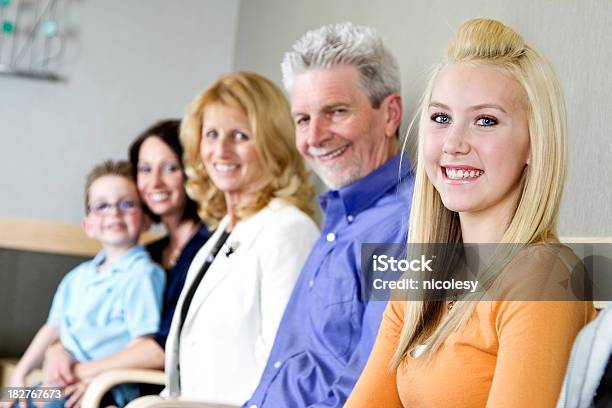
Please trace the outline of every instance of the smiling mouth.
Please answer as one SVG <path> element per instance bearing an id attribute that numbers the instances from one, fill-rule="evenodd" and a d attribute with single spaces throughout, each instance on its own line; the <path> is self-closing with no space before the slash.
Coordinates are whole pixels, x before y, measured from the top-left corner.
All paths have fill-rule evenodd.
<path id="1" fill-rule="evenodd" d="M 116 222 L 115 223 L 111 223 L 106 226 L 107 229 L 117 231 L 122 231 L 126 229 L 126 225 L 124 223 L 120 223 Z"/>
<path id="2" fill-rule="evenodd" d="M 441 166 L 441 170 L 443 175 L 445 179 L 452 181 L 473 181 L 479 178 L 484 172 L 483 170 L 471 167 L 458 167 L 460 166 L 447 167 Z"/>
<path id="3" fill-rule="evenodd" d="M 228 173 L 232 172 L 236 170 L 241 166 L 237 164 L 230 164 L 216 163 L 215 165 L 214 163 L 214 168 L 217 172 L 222 173 Z"/>
<path id="4" fill-rule="evenodd" d="M 162 192 L 158 192 L 154 193 L 151 193 L 147 195 L 148 199 L 154 202 L 158 202 L 163 201 L 168 199 L 170 195 L 168 193 Z"/>
<path id="5" fill-rule="evenodd" d="M 330 152 L 320 155 L 315 155 L 316 158 L 322 161 L 326 161 L 331 160 L 341 155 L 348 149 L 349 145 L 348 144 L 343 146 L 342 146 Z"/>

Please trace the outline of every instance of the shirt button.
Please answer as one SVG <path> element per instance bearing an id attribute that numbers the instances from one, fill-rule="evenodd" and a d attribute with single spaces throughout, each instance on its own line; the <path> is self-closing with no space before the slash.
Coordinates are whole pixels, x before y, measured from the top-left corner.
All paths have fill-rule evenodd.
<path id="1" fill-rule="evenodd" d="M 335 239 L 336 238 L 334 233 L 328 233 L 326 237 L 327 241 L 330 242 L 334 241 Z"/>
<path id="2" fill-rule="evenodd" d="M 280 368 L 282 364 L 281 365 L 281 361 L 276 361 L 274 364 L 274 368 L 276 369 Z"/>
<path id="3" fill-rule="evenodd" d="M 348 214 L 347 219 L 349 223 L 353 221 L 354 220 L 354 216 L 353 215 L 349 215 Z"/>
<path id="4" fill-rule="evenodd" d="M 311 279 L 308 284 L 311 289 L 314 285 L 314 280 Z"/>
<path id="5" fill-rule="evenodd" d="M 253 404 L 248 407 L 250 408 L 258 408 L 256 404 Z"/>

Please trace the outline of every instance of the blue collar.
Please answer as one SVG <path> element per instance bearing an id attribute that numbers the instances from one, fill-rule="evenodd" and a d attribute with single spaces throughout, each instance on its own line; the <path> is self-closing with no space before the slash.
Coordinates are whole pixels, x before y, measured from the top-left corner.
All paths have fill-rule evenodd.
<path id="1" fill-rule="evenodd" d="M 319 203 L 324 212 L 329 201 L 339 197 L 343 205 L 345 215 L 355 215 L 367 208 L 377 201 L 391 189 L 396 187 L 400 183 L 412 172 L 411 163 L 407 155 L 399 153 L 394 156 L 386 162 L 364 177 L 352 183 L 342 187 L 338 190 L 330 190 L 318 197 Z"/>
<path id="2" fill-rule="evenodd" d="M 142 257 L 143 255 L 147 256 L 147 253 L 141 245 L 135 245 L 122 255 L 110 266 L 108 270 L 114 272 L 119 271 L 129 271 L 131 268 L 131 264 Z M 106 257 L 106 250 L 102 250 L 98 252 L 91 262 L 95 270 L 105 261 Z"/>

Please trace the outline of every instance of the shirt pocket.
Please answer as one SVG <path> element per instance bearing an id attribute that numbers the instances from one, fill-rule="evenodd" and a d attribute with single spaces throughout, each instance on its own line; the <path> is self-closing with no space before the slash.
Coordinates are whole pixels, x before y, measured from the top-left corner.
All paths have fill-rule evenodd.
<path id="1" fill-rule="evenodd" d="M 353 320 L 355 317 L 354 304 L 356 300 L 355 285 L 350 276 L 343 278 L 336 276 L 319 276 L 312 287 L 313 293 L 313 300 L 310 310 L 310 323 L 313 327 L 310 332 L 314 342 L 324 350 L 326 350 L 336 358 L 344 361 L 346 356 L 350 354 L 351 350 L 352 339 L 357 328 Z"/>
<path id="2" fill-rule="evenodd" d="M 315 276 L 310 280 L 308 284 L 313 293 L 315 303 L 324 306 L 328 306 L 349 301 L 354 298 L 356 289 L 356 282 L 352 271 L 348 263 L 343 263 L 341 259 L 338 259 L 328 255 L 323 261 Z"/>

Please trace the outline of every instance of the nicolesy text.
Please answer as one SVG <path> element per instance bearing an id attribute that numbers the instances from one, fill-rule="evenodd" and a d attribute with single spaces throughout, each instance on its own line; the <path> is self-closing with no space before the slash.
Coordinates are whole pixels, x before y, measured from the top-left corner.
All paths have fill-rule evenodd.
<path id="1" fill-rule="evenodd" d="M 447 280 L 440 280 L 432 279 L 420 281 L 412 278 L 405 278 L 398 280 L 386 280 L 378 278 L 373 280 L 373 288 L 376 290 L 383 290 L 387 289 L 394 290 L 419 290 L 419 289 L 431 291 L 432 290 L 461 290 L 468 291 L 472 293 L 476 291 L 478 286 L 478 281 L 462 280 L 457 280 L 453 279 Z"/>

